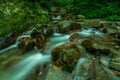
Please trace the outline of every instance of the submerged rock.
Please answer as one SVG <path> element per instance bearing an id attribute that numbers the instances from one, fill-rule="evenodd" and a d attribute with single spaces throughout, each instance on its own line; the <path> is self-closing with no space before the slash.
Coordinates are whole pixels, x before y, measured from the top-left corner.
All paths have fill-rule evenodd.
<path id="1" fill-rule="evenodd" d="M 52 50 L 52 57 L 51 55 L 52 64 L 57 67 L 60 67 L 61 69 L 61 70 L 69 72 L 73 72 L 72 71 L 74 68 L 80 56 L 82 56 L 82 54 L 79 47 L 75 44 L 73 43 L 66 43 L 64 44 L 63 44 L 57 47 Z"/>

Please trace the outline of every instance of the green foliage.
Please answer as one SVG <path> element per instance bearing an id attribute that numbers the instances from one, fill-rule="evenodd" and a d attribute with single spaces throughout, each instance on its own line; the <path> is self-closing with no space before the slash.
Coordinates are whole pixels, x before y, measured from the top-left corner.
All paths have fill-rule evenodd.
<path id="1" fill-rule="evenodd" d="M 93 1 L 89 0 L 85 0 L 87 1 L 81 0 L 74 0 L 74 3 L 72 7 L 74 8 L 68 8 L 70 9 L 69 12 L 69 13 L 76 14 L 81 14 L 86 16 L 86 18 L 91 18 L 89 19 L 94 18 L 102 18 L 108 20 L 120 20 L 119 18 L 120 16 L 120 13 L 119 15 L 120 11 L 119 7 L 120 1 L 116 0 L 118 1 L 113 0 L 115 1 L 111 0 L 106 0 L 102 1 L 98 0 L 91 0 Z"/>
<path id="2" fill-rule="evenodd" d="M 105 19 L 105 20 L 109 20 L 114 21 L 114 20 L 119 21 L 120 20 L 120 16 L 116 15 L 110 15 L 112 16 L 107 16 Z"/>
<path id="3" fill-rule="evenodd" d="M 40 6 L 37 2 L 35 3 L 20 1 L 13 2 L 15 1 L 11 2 L 6 2 L 2 4 L 1 3 L 0 14 L 1 18 L 0 19 L 0 36 L 2 36 L 9 33 L 14 30 L 15 30 L 20 33 L 24 31 L 26 29 L 32 26 L 36 26 L 36 28 L 38 24 L 43 23 L 49 22 L 49 17 L 46 11 L 42 10 Z"/>
<path id="4" fill-rule="evenodd" d="M 0 3 L 0 36 L 2 36 L 9 33 L 9 32 L 13 30 L 17 30 L 17 32 L 22 32 L 27 28 L 31 26 L 35 26 L 37 27 L 40 23 L 44 23 L 49 22 L 49 17 L 46 11 L 43 10 L 45 10 L 50 11 L 52 7 L 58 7 L 65 8 L 67 12 L 68 13 L 75 14 L 75 15 L 79 14 L 83 15 L 87 18 L 91 19 L 96 18 L 101 18 L 106 20 L 110 20 L 114 21 L 115 20 L 119 21 L 120 19 L 120 0 L 86 0 L 1 0 Z"/>

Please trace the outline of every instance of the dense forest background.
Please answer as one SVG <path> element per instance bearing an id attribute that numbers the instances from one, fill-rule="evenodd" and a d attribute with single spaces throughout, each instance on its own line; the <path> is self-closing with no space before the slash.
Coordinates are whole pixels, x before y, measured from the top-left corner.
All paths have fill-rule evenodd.
<path id="1" fill-rule="evenodd" d="M 41 23 L 48 23 L 50 20 L 49 15 L 48 13 L 52 11 L 52 12 L 56 12 L 57 7 L 67 10 L 62 12 L 66 12 L 66 14 L 71 14 L 76 15 L 81 14 L 79 15 L 84 15 L 86 19 L 101 19 L 113 21 L 119 21 L 120 19 L 120 0 L 0 0 L 0 37 L 5 35 L 9 33 L 14 30 L 15 30 L 19 33 L 23 32 L 25 30 L 31 26 L 37 27 L 40 26 Z M 59 13 L 59 10 L 58 11 Z"/>

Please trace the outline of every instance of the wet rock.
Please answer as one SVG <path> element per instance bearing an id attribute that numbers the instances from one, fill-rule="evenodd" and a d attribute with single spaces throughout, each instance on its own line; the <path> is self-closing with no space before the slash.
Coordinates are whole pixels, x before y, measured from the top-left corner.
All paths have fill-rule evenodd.
<path id="1" fill-rule="evenodd" d="M 101 25 L 101 21 L 103 20 L 99 19 L 91 19 L 93 20 L 89 19 L 91 20 L 84 20 L 84 24 L 91 27 L 97 28 Z"/>
<path id="2" fill-rule="evenodd" d="M 18 47 L 21 52 L 27 52 L 33 50 L 35 46 L 35 43 L 33 39 L 29 38 L 23 38 L 19 40 Z"/>
<path id="3" fill-rule="evenodd" d="M 39 30 L 36 28 L 34 28 L 30 35 L 31 35 L 32 38 L 36 38 L 38 36 L 43 33 L 43 29 L 42 28 Z"/>
<path id="4" fill-rule="evenodd" d="M 46 40 L 46 38 L 50 37 L 53 33 L 54 31 L 53 26 L 49 25 L 49 28 L 48 25 L 44 24 L 43 23 L 42 27 L 39 28 L 41 29 L 34 28 L 30 35 L 32 37 L 28 38 L 23 38 L 19 40 L 19 42 L 18 46 L 19 50 L 25 52 L 33 50 L 36 45 L 37 50 L 38 49 L 42 49 L 44 47 Z"/>
<path id="5" fill-rule="evenodd" d="M 60 22 L 58 25 L 58 32 L 61 33 L 67 33 L 77 30 L 81 30 L 81 25 L 79 23 L 67 21 L 62 21 L 64 22 Z"/>
<path id="6" fill-rule="evenodd" d="M 75 16 L 71 14 L 67 14 L 63 16 L 64 19 L 70 21 L 74 21 L 75 20 Z"/>
<path id="7" fill-rule="evenodd" d="M 114 69 L 120 71 L 120 58 L 114 58 L 110 60 L 109 67 Z"/>
<path id="8" fill-rule="evenodd" d="M 46 40 L 45 36 L 41 35 L 35 38 L 35 42 L 37 49 L 41 49 L 44 45 Z"/>
<path id="9" fill-rule="evenodd" d="M 81 44 L 86 50 L 87 51 L 91 54 L 95 55 L 96 56 L 105 55 L 109 56 L 111 52 L 109 49 L 103 48 L 104 49 L 98 48 L 96 48 L 92 45 L 94 44 L 93 41 L 89 40 L 84 40 Z"/>
<path id="10" fill-rule="evenodd" d="M 51 55 L 52 64 L 57 67 L 60 67 L 61 69 L 61 70 L 69 72 L 73 72 L 72 71 L 74 68 L 77 61 L 82 54 L 79 47 L 75 44 L 73 43 L 67 43 L 63 44 L 57 47 L 52 50 L 52 55 L 51 53 L 52 57 Z"/>
<path id="11" fill-rule="evenodd" d="M 3 49 L 9 46 L 15 42 L 17 38 L 17 32 L 16 31 L 12 31 L 11 33 L 2 38 L 1 37 L 0 44 L 0 49 Z"/>
<path id="12" fill-rule="evenodd" d="M 76 68 L 76 73 L 73 73 L 73 75 L 74 75 L 72 80 L 120 80 L 116 77 L 118 76 L 115 76 L 115 74 L 111 72 L 108 68 L 98 63 L 96 59 L 95 58 L 91 58 L 90 61 L 86 62 L 82 64 L 81 65 L 77 70 Z"/>
<path id="13" fill-rule="evenodd" d="M 120 40 L 120 33 L 118 32 L 119 33 L 116 32 L 114 33 L 110 33 L 109 36 L 116 39 Z"/>
<path id="14" fill-rule="evenodd" d="M 93 46 L 93 42 L 90 40 L 84 40 L 81 45 L 86 48 L 91 48 Z"/>
<path id="15" fill-rule="evenodd" d="M 69 37 L 70 42 L 75 42 L 79 41 L 81 37 L 80 36 L 78 33 L 73 33 L 70 37 L 70 39 Z"/>
<path id="16" fill-rule="evenodd" d="M 47 27 L 44 27 L 44 32 L 43 33 L 47 38 L 51 36 L 54 32 L 54 26 L 51 24 L 47 24 Z"/>
<path id="17" fill-rule="evenodd" d="M 104 33 L 107 33 L 108 32 L 107 28 L 104 28 L 100 30 Z"/>

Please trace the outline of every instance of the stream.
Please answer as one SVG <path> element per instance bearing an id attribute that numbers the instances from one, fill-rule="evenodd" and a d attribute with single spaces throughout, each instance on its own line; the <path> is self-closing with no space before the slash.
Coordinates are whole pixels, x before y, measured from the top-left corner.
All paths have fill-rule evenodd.
<path id="1" fill-rule="evenodd" d="M 39 75 L 37 76 L 39 77 L 33 80 L 94 80 L 96 79 L 97 80 L 120 80 L 120 78 L 115 75 L 108 67 L 108 65 L 106 66 L 99 64 L 99 61 L 91 55 L 89 54 L 84 50 L 83 51 L 85 55 L 79 59 L 75 68 L 72 73 L 65 73 L 61 71 L 54 69 L 54 68 L 51 63 L 51 53 L 54 48 L 62 44 L 69 42 L 69 40 L 70 36 L 74 33 L 78 33 L 81 37 L 80 43 L 85 39 L 91 37 L 91 39 L 94 37 L 99 40 L 103 39 L 107 39 L 106 38 L 107 35 L 93 28 L 84 29 L 84 28 L 81 30 L 76 32 L 65 34 L 57 33 L 56 31 L 47 41 L 44 50 L 40 50 L 34 49 L 34 50 L 27 53 L 27 55 L 26 55 L 15 64 L 7 70 L 2 70 L 4 71 L 0 72 L 0 80 L 32 80 L 34 79 L 27 79 L 29 78 L 26 77 L 33 75 L 34 77 L 34 75 L 30 73 L 33 72 L 37 66 L 42 66 L 42 69 L 45 62 L 46 63 L 51 64 L 42 72 L 41 70 L 41 73 L 39 71 L 39 74 L 44 74 L 43 76 Z M 0 54 L 8 54 L 6 53 L 12 50 L 17 49 L 17 47 L 19 39 L 23 38 L 24 37 L 30 37 L 30 35 L 21 35 L 23 36 L 19 36 L 14 44 L 4 49 L 0 50 Z M 103 57 L 99 59 L 103 60 L 103 64 L 105 64 L 105 65 L 109 63 L 109 57 L 107 56 Z M 93 79 L 89 77 L 94 76 L 95 74 L 97 78 Z M 104 46 L 100 44 L 99 48 Z M 98 45 L 99 44 L 94 44 L 94 46 Z M 105 73 L 105 75 L 103 74 L 101 73 Z"/>

